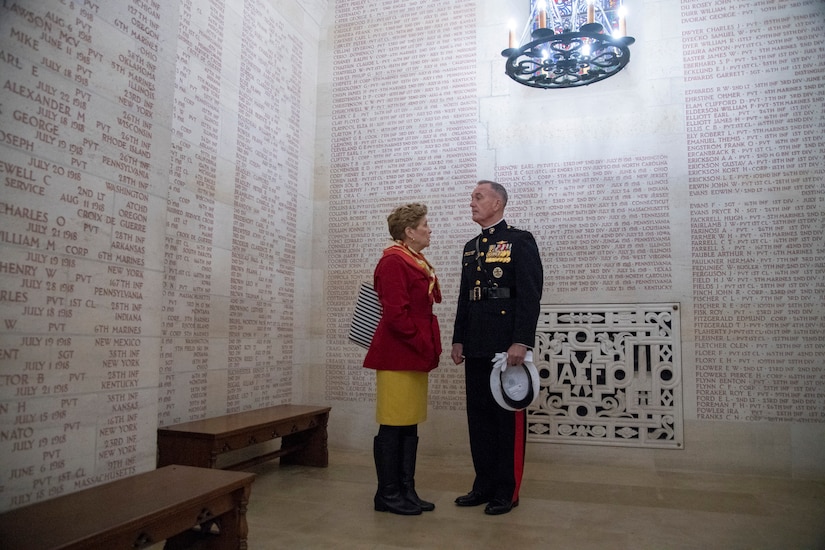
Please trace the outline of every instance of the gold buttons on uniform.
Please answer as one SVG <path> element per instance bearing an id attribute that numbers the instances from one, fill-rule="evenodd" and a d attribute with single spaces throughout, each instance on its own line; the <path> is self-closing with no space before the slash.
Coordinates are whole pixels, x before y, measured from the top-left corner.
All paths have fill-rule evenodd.
<path id="1" fill-rule="evenodd" d="M 480 284 L 480 280 L 476 280 L 475 283 L 476 286 L 479 286 Z"/>

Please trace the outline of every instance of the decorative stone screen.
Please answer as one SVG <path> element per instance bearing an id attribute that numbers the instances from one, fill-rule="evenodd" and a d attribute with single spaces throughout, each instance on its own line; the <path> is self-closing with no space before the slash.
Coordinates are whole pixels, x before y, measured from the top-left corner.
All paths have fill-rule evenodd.
<path id="1" fill-rule="evenodd" d="M 534 361 L 541 380 L 540 396 L 528 412 L 528 441 L 679 449 L 683 444 L 683 426 L 679 305 L 674 303 L 659 304 L 543 305 L 538 323 Z"/>

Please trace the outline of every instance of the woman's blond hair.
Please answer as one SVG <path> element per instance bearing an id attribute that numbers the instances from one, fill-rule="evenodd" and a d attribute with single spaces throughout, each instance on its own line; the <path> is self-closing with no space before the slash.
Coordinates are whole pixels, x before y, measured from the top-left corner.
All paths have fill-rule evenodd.
<path id="1" fill-rule="evenodd" d="M 410 203 L 396 208 L 388 215 L 387 220 L 389 232 L 391 236 L 394 240 L 403 241 L 406 235 L 405 228 L 416 228 L 427 213 L 427 206 L 419 203 Z"/>

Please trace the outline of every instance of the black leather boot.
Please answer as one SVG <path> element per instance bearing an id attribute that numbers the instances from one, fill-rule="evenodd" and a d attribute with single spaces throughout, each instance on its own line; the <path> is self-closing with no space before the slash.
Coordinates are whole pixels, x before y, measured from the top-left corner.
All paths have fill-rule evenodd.
<path id="1" fill-rule="evenodd" d="M 422 513 L 422 509 L 405 498 L 402 494 L 399 473 L 400 442 L 396 439 L 387 439 L 376 436 L 374 440 L 374 457 L 378 481 L 378 489 L 374 498 L 374 510 L 379 511 L 388 511 L 392 513 L 403 515 L 418 515 Z"/>
<path id="2" fill-rule="evenodd" d="M 418 507 L 423 511 L 433 511 L 435 507 L 434 503 L 420 499 L 416 492 L 414 478 L 415 474 L 418 440 L 416 436 L 402 438 L 401 479 L 402 493 L 406 499 Z"/>

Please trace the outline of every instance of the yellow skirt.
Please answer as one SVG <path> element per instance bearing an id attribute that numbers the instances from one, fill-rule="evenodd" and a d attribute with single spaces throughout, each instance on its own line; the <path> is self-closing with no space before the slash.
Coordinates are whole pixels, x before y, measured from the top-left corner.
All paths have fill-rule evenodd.
<path id="1" fill-rule="evenodd" d="M 376 370 L 377 394 L 376 419 L 379 424 L 394 426 L 405 426 L 423 423 L 427 417 L 428 383 L 428 373 L 415 371 L 402 371 Z"/>

